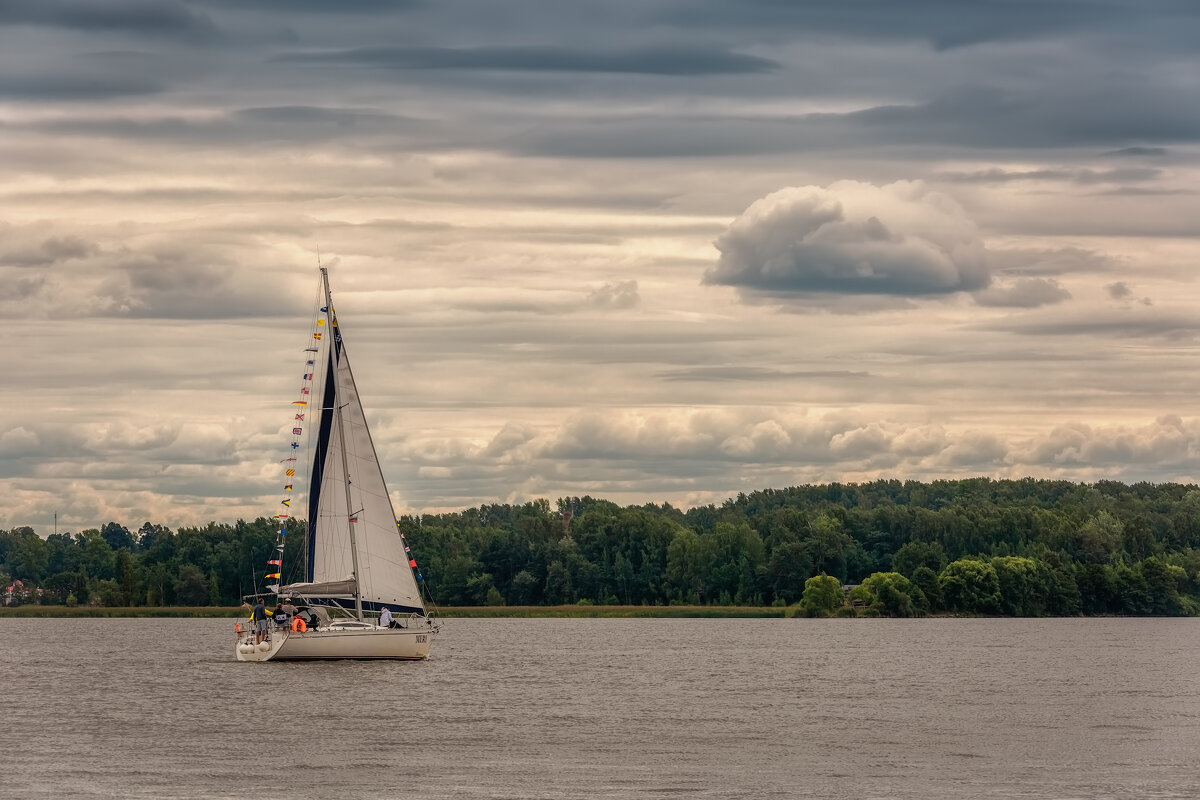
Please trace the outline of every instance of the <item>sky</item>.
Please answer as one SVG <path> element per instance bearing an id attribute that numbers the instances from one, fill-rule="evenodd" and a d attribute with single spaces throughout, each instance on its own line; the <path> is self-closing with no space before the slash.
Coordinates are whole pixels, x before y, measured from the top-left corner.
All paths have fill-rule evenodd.
<path id="1" fill-rule="evenodd" d="M 759 489 L 812 483 L 976 477 L 1195 482 L 1200 476 L 1200 284 L 1200 6 L 1189 0 L 602 0 L 367 0 L 333 3 L 316 0 L 0 0 L 0 308 L 6 380 L 0 381 L 0 529 L 29 524 L 40 532 L 150 522 L 175 527 L 274 514 L 321 264 L 326 267 L 367 415 L 398 514 L 587 495 L 627 504 L 703 505 Z"/>

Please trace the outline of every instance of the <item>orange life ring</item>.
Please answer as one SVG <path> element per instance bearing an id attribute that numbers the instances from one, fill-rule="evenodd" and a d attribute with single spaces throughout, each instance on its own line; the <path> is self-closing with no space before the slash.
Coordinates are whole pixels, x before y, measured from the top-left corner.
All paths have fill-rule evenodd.
<path id="1" fill-rule="evenodd" d="M 294 632 L 307 632 L 307 626 L 304 620 L 297 616 L 293 618 L 292 626 L 291 630 Z"/>

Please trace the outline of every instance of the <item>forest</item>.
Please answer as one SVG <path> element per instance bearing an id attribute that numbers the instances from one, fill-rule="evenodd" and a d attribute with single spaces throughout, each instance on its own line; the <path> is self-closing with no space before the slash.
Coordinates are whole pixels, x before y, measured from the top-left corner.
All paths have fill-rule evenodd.
<path id="1" fill-rule="evenodd" d="M 756 491 L 722 503 L 683 510 L 667 504 L 623 507 L 592 497 L 541 499 L 520 505 L 490 504 L 459 512 L 402 517 L 399 524 L 418 561 L 423 582 L 439 605 L 715 605 L 782 606 L 807 615 L 1200 615 L 1200 489 L 1194 485 L 978 478 L 927 482 L 884 480 L 858 484 L 835 483 Z M 117 521 L 77 532 L 42 535 L 27 526 L 0 532 L 0 584 L 6 604 L 139 606 L 234 605 L 264 588 L 263 567 L 276 545 L 278 521 L 263 518 L 174 529 L 148 522 L 132 530 Z M 289 536 L 283 580 L 299 578 L 298 536 Z"/>

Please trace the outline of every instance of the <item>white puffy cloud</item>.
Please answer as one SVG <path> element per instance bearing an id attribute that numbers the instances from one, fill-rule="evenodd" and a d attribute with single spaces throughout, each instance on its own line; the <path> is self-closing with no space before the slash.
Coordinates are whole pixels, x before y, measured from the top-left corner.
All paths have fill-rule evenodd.
<path id="1" fill-rule="evenodd" d="M 898 182 L 881 186 L 852 181 L 838 181 L 827 187 L 812 186 L 788 187 L 755 201 L 714 243 L 721 254 L 717 265 L 704 274 L 705 283 L 733 286 L 745 292 L 781 298 L 812 293 L 925 296 L 986 288 L 990 278 L 985 247 L 974 223 L 954 200 L 917 182 Z"/>
<path id="2" fill-rule="evenodd" d="M 631 308 L 639 304 L 638 285 L 637 280 L 628 280 L 607 283 L 589 293 L 588 302 L 596 307 Z"/>
<path id="3" fill-rule="evenodd" d="M 920 480 L 981 476 L 1006 477 L 1038 476 L 1071 479 L 1179 480 L 1200 465 L 1200 420 L 1166 416 L 1149 424 L 1096 426 L 1076 421 L 1033 433 L 979 430 L 967 424 L 871 420 L 864 412 L 829 411 L 817 412 L 798 408 L 721 410 L 645 409 L 594 410 L 535 425 L 505 426 L 491 442 L 460 440 L 455 461 L 447 461 L 447 442 L 415 438 L 405 444 L 404 460 L 410 467 L 416 494 L 401 502 L 420 508 L 455 508 L 470 498 L 462 495 L 489 484 L 520 488 L 491 498 L 498 501 L 586 494 L 632 503 L 652 499 L 681 505 L 713 499 L 703 489 L 718 475 L 726 483 L 726 496 L 740 487 L 765 488 L 816 482 L 859 481 L 896 477 Z M 520 450 L 521 459 L 496 457 L 496 441 L 507 440 Z"/>
<path id="4" fill-rule="evenodd" d="M 1073 422 L 1056 427 L 1030 446 L 1022 455 L 1023 459 L 1039 465 L 1069 468 L 1094 468 L 1117 470 L 1155 465 L 1160 470 L 1191 470 L 1200 456 L 1200 420 L 1185 420 L 1175 415 L 1164 415 L 1151 423 L 1143 425 L 1094 425 L 1083 422 Z"/>

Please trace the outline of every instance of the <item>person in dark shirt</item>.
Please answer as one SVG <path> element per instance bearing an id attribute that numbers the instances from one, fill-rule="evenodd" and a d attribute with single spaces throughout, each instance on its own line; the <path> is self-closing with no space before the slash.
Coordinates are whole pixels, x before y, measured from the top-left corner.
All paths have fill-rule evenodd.
<path id="1" fill-rule="evenodd" d="M 256 598 L 256 603 L 252 611 L 252 615 L 251 619 L 255 626 L 256 645 L 262 642 L 265 637 L 267 630 L 267 622 L 268 618 L 264 602 L 262 598 Z"/>

